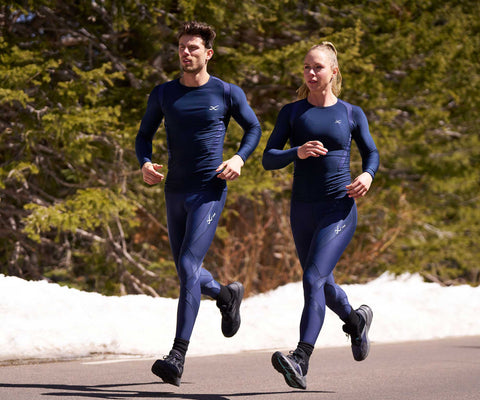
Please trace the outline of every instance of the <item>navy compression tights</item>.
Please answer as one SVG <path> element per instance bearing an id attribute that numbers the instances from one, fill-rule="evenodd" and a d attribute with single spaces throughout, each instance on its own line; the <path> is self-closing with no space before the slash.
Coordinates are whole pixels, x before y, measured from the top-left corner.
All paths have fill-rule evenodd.
<path id="1" fill-rule="evenodd" d="M 210 272 L 202 267 L 203 260 L 213 240 L 218 222 L 225 203 L 227 191 L 226 190 L 205 191 L 187 194 L 181 193 L 165 192 L 167 212 L 167 220 L 170 243 L 180 283 L 180 292 L 177 313 L 176 337 L 186 340 L 190 339 L 198 312 L 202 293 L 216 299 L 220 291 L 220 284 L 214 280 Z"/>
<path id="2" fill-rule="evenodd" d="M 346 293 L 334 282 L 333 271 L 343 252 L 352 238 L 356 227 L 357 219 L 356 203 L 348 197 L 342 199 L 309 203 L 292 201 L 291 208 L 291 225 L 295 243 L 300 262 L 303 269 L 304 305 L 300 326 L 300 340 L 314 345 L 322 327 L 327 306 L 345 322 L 351 310 Z"/>

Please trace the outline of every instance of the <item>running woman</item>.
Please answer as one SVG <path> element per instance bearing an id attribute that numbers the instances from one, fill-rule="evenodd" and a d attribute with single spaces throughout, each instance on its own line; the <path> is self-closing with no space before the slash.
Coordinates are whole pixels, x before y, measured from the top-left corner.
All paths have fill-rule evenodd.
<path id="1" fill-rule="evenodd" d="M 167 137 L 168 157 L 168 171 L 165 183 L 166 212 L 170 244 L 180 284 L 176 331 L 173 346 L 168 355 L 152 364 L 152 372 L 165 382 L 179 386 L 184 367 L 185 357 L 200 304 L 202 294 L 215 299 L 222 315 L 221 328 L 225 337 L 234 336 L 240 327 L 240 306 L 244 292 L 243 284 L 236 282 L 224 287 L 201 265 L 215 235 L 216 228 L 226 200 L 227 190 L 226 182 L 237 179 L 245 162 L 258 144 L 261 134 L 260 125 L 243 92 L 238 86 L 225 82 L 207 73 L 207 65 L 213 54 L 213 42 L 216 35 L 212 27 L 203 23 L 193 21 L 185 23 L 178 34 L 178 54 L 182 71 L 181 77 L 155 87 L 149 97 L 146 111 L 135 141 L 136 154 L 142 170 L 144 181 L 151 186 L 163 181 L 162 166 L 152 162 L 152 140 L 163 118 Z M 223 161 L 223 146 L 230 115 L 234 118 L 244 130 L 244 135 L 236 155 Z"/>
<path id="2" fill-rule="evenodd" d="M 304 304 L 300 325 L 300 338 L 297 348 L 288 355 L 276 351 L 272 357 L 272 364 L 284 377 L 287 384 L 295 388 L 306 389 L 306 377 L 310 357 L 323 324 L 327 305 L 344 322 L 343 329 L 351 338 L 351 344 L 354 360 L 363 361 L 369 353 L 368 333 L 373 315 L 371 308 L 364 304 L 356 310 L 350 305 L 346 293 L 335 283 L 333 271 L 339 259 L 353 236 L 357 221 L 356 199 L 366 196 L 379 165 L 379 154 L 369 131 L 367 119 L 360 107 L 346 103 L 338 98 L 341 88 L 341 78 L 337 58 L 337 51 L 332 43 L 324 42 L 311 48 L 304 58 L 304 83 L 298 90 L 298 101 L 285 105 L 280 111 L 273 131 L 269 139 L 263 155 L 263 165 L 266 170 L 280 169 L 294 162 L 294 172 L 290 216 L 292 233 L 303 272 Z M 350 154 L 352 137 L 358 146 L 362 159 L 363 172 L 352 181 L 350 173 Z M 290 148 L 284 149 L 288 140 Z"/>

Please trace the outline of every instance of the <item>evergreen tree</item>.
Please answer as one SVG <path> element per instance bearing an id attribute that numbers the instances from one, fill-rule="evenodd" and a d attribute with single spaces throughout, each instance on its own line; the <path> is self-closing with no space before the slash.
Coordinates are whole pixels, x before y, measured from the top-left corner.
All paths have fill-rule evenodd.
<path id="1" fill-rule="evenodd" d="M 241 279 L 249 292 L 264 291 L 302 276 L 287 222 L 292 168 L 266 173 L 261 166 L 262 152 L 281 106 L 295 99 L 295 91 L 302 82 L 302 59 L 310 46 L 326 39 L 337 45 L 344 86 L 341 98 L 364 108 L 381 156 L 381 167 L 369 196 L 359 201 L 359 228 L 337 271 L 340 282 L 362 282 L 387 270 L 395 272 L 416 271 L 435 281 L 480 283 L 477 246 L 480 212 L 478 204 L 479 162 L 479 91 L 480 5 L 474 0 L 448 1 L 309 1 L 268 0 L 224 1 L 112 0 L 94 1 L 7 1 L 0 9 L 0 272 L 29 279 L 46 279 L 108 294 L 141 293 L 156 295 L 176 295 L 176 276 L 168 245 L 162 186 L 148 187 L 143 183 L 134 152 L 134 140 L 149 92 L 155 85 L 179 76 L 175 32 L 182 21 L 194 18 L 214 25 L 218 34 L 209 72 L 242 87 L 263 125 L 264 135 L 258 149 L 247 162 L 240 179 L 229 185 L 229 201 L 207 261 L 221 280 Z M 243 131 L 232 121 L 226 140 L 226 158 L 235 152 Z M 166 166 L 166 137 L 162 127 L 155 138 L 155 157 Z M 359 155 L 352 159 L 353 174 L 360 172 Z"/>

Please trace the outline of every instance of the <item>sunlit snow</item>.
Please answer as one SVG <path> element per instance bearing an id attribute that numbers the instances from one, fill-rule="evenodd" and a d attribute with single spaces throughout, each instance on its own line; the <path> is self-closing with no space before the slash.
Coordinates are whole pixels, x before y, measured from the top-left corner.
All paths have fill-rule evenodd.
<path id="1" fill-rule="evenodd" d="M 13 360 L 37 358 L 71 358 L 88 356 L 93 354 L 134 355 L 154 357 L 168 353 L 172 345 L 175 331 L 177 299 L 154 298 L 143 295 L 109 296 L 84 292 L 44 281 L 26 281 L 19 278 L 0 275 L 0 360 Z M 364 303 L 370 305 L 374 313 L 370 336 L 373 343 L 381 343 L 424 340 L 460 336 L 480 335 L 480 287 L 475 288 L 467 285 L 444 287 L 434 283 L 425 283 L 419 275 L 404 275 L 396 277 L 387 273 L 369 283 L 362 285 L 343 285 L 352 305 L 357 307 Z M 213 300 L 203 300 L 189 347 L 188 355 L 223 354 L 244 351 L 294 348 L 298 341 L 298 326 L 303 303 L 302 283 L 298 282 L 285 285 L 267 293 L 246 298 L 241 307 L 242 326 L 234 338 L 224 338 L 220 329 L 220 314 Z M 349 346 L 349 340 L 341 330 L 342 322 L 329 310 L 315 347 Z"/>

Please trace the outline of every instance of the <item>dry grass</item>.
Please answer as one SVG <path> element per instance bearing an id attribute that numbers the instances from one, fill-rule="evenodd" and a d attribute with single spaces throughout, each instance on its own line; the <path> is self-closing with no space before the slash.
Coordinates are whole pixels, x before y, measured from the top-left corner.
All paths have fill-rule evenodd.
<path id="1" fill-rule="evenodd" d="M 290 282 L 302 280 L 302 270 L 298 260 L 291 232 L 289 217 L 290 200 L 286 198 L 274 198 L 272 192 L 264 192 L 258 199 L 250 199 L 239 197 L 225 209 L 215 240 L 205 260 L 205 265 L 221 283 L 238 280 L 244 283 L 246 294 L 263 293 Z M 408 210 L 402 207 L 399 201 L 395 222 L 386 217 L 389 211 L 374 206 L 373 198 L 368 202 L 359 202 L 359 225 L 352 241 L 340 260 L 335 270 L 335 276 L 338 283 L 354 283 L 365 282 L 377 276 L 385 270 L 385 266 L 394 262 L 391 247 L 404 230 L 406 226 L 397 223 L 399 219 L 408 220 Z"/>

